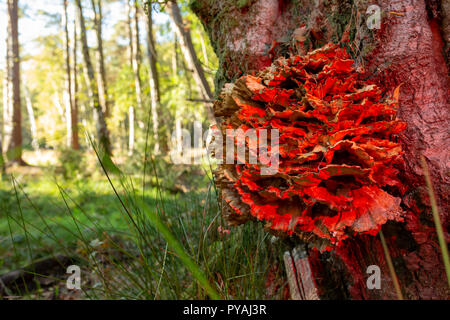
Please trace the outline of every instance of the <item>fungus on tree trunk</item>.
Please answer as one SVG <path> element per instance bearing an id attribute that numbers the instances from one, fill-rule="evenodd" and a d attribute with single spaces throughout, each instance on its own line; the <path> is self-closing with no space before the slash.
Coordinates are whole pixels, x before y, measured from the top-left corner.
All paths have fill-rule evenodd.
<path id="1" fill-rule="evenodd" d="M 398 90 L 388 97 L 384 91 L 366 78 L 363 70 L 353 68 L 354 62 L 343 48 L 330 43 L 303 56 L 291 55 L 287 58 L 278 58 L 268 67 L 256 74 L 244 76 L 224 89 L 215 104 L 215 114 L 220 120 L 220 128 L 225 138 L 228 129 L 241 129 L 244 133 L 251 129 L 277 129 L 279 133 L 278 149 L 267 150 L 278 154 L 279 167 L 275 174 L 267 176 L 261 175 L 261 170 L 267 163 L 260 151 L 258 164 L 250 163 L 248 156 L 236 165 L 222 164 L 216 174 L 224 202 L 224 212 L 230 225 L 238 225 L 249 220 L 263 220 L 268 231 L 281 236 L 296 236 L 311 246 L 323 251 L 329 249 L 355 234 L 377 234 L 381 226 L 389 220 L 402 221 L 401 197 L 406 190 L 397 176 L 402 160 L 400 143 L 396 141 L 396 134 L 405 129 L 406 123 L 396 120 Z M 260 137 L 248 135 L 245 139 L 246 154 L 253 151 L 252 146 L 258 145 Z"/>

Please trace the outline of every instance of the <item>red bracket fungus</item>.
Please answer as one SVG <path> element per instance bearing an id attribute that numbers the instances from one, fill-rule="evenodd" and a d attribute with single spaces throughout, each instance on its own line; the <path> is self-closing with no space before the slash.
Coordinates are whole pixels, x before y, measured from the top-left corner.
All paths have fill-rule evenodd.
<path id="1" fill-rule="evenodd" d="M 395 139 L 395 135 L 405 129 L 406 123 L 396 120 L 397 105 L 396 96 L 387 99 L 380 88 L 364 79 L 363 72 L 354 68 L 354 62 L 345 50 L 334 44 L 328 44 L 303 56 L 295 55 L 275 60 L 270 66 L 255 75 L 243 76 L 231 85 L 227 85 L 214 105 L 215 113 L 224 137 L 227 129 L 279 129 L 279 168 L 275 175 L 265 176 L 260 174 L 262 165 L 249 163 L 220 165 L 216 173 L 217 182 L 222 192 L 223 212 L 230 225 L 238 225 L 249 220 L 265 221 L 267 230 L 279 236 L 295 236 L 321 250 L 329 249 L 355 234 L 376 234 L 388 220 L 402 221 L 401 196 L 405 190 L 397 176 L 401 157 L 401 146 Z M 247 149 L 252 142 L 247 138 Z"/>

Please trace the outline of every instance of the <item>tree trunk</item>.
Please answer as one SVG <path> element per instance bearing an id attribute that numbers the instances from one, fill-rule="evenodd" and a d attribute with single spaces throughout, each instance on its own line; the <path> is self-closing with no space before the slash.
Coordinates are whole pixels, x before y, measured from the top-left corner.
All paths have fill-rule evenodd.
<path id="1" fill-rule="evenodd" d="M 174 33 L 174 46 L 172 58 L 172 74 L 174 78 L 176 78 L 178 74 L 178 42 L 176 33 Z"/>
<path id="2" fill-rule="evenodd" d="M 130 156 L 132 155 L 134 150 L 135 134 L 135 116 L 134 107 L 132 106 L 129 107 L 128 118 L 129 122 L 128 127 L 129 127 L 128 138 L 129 136 L 128 143 L 128 153 Z"/>
<path id="3" fill-rule="evenodd" d="M 59 92 L 55 83 L 53 83 L 53 87 L 54 91 L 53 98 L 52 96 L 54 106 L 56 109 L 61 118 L 61 121 L 65 122 L 65 112 L 63 106 L 62 106 L 60 97 Z M 64 96 L 63 99 L 61 100 L 64 100 Z"/>
<path id="4" fill-rule="evenodd" d="M 4 139 L 3 144 L 5 148 L 4 152 L 8 146 L 12 136 L 12 98 L 12 91 L 11 74 L 12 70 L 11 65 L 11 36 L 10 25 L 11 24 L 7 23 L 6 38 L 6 45 L 5 66 L 5 70 L 3 82 L 4 83 L 3 88 L 3 135 Z"/>
<path id="5" fill-rule="evenodd" d="M 130 4 L 130 0 L 124 0 L 126 1 L 127 13 L 127 29 L 129 41 L 129 61 L 131 66 L 133 66 L 134 49 L 133 48 L 134 43 L 133 38 L 132 18 L 132 8 Z"/>
<path id="6" fill-rule="evenodd" d="M 203 57 L 205 66 L 208 67 L 209 67 L 209 61 L 206 49 L 206 47 L 203 35 L 200 33 L 199 35 L 201 44 Z"/>
<path id="7" fill-rule="evenodd" d="M 3 134 L 4 133 L 0 132 L 0 180 L 2 180 L 4 175 L 6 171 L 4 158 L 3 155 Z M 1 124 L 0 122 L 0 128 L 3 127 L 3 120 Z M 3 105 L 4 109 L 6 106 L 5 102 Z"/>
<path id="8" fill-rule="evenodd" d="M 161 112 L 161 102 L 159 82 L 159 76 L 157 66 L 157 59 L 156 48 L 153 34 L 153 30 L 152 11 L 150 5 L 149 11 L 147 17 L 147 53 L 149 61 L 150 67 L 149 82 L 151 94 L 151 110 L 152 116 L 153 138 L 155 143 L 154 148 L 154 153 L 157 154 L 159 153 L 159 137 L 158 133 L 159 127 L 158 112 Z"/>
<path id="9" fill-rule="evenodd" d="M 73 38 L 72 59 L 73 63 L 71 75 L 72 79 L 71 81 L 72 87 L 71 91 L 72 95 L 71 124 L 71 131 L 72 129 L 71 138 L 71 145 L 74 150 L 79 150 L 80 148 L 78 132 L 78 89 L 77 66 L 77 28 L 76 17 L 74 23 Z"/>
<path id="10" fill-rule="evenodd" d="M 84 59 L 85 71 L 87 80 L 89 83 L 88 88 L 90 97 L 92 101 L 95 118 L 97 129 L 97 137 L 99 141 L 99 146 L 103 149 L 102 151 L 111 156 L 111 145 L 108 130 L 103 112 L 103 108 L 100 102 L 96 81 L 92 64 L 90 57 L 88 43 L 87 45 L 87 40 L 85 22 L 82 10 L 81 0 L 75 0 L 78 8 L 78 15 L 80 30 L 82 49 Z"/>
<path id="11" fill-rule="evenodd" d="M 183 150 L 182 132 L 182 124 L 181 120 L 182 118 L 180 113 L 178 109 L 177 109 L 176 113 L 175 126 L 175 135 L 176 139 L 175 140 L 176 150 L 178 155 L 182 155 Z"/>
<path id="12" fill-rule="evenodd" d="M 410 188 L 402 198 L 402 207 L 405 212 L 405 223 L 388 223 L 382 227 L 403 296 L 407 299 L 448 299 L 450 294 L 435 230 L 419 156 L 424 155 L 429 164 L 440 211 L 440 218 L 445 231 L 449 229 L 449 164 L 449 93 L 450 87 L 444 47 L 448 42 L 448 12 L 445 1 L 440 2 L 420 0 L 381 0 L 377 2 L 381 9 L 381 29 L 369 29 L 366 23 L 371 14 L 367 12 L 368 4 L 362 1 L 252 0 L 240 7 L 232 1 L 213 2 L 206 0 L 191 1 L 192 8 L 199 17 L 208 33 L 220 62 L 220 67 L 216 77 L 216 91 L 220 90 L 226 82 L 230 82 L 245 74 L 260 70 L 270 65 L 273 59 L 282 55 L 288 55 L 293 49 L 293 31 L 304 25 L 306 29 L 304 44 L 316 49 L 331 41 L 347 46 L 358 66 L 368 71 L 372 80 L 384 87 L 393 89 L 402 84 L 399 100 L 400 107 L 398 117 L 409 124 L 407 130 L 400 136 L 404 152 L 405 167 L 401 174 L 402 183 Z M 347 240 L 333 251 L 322 253 L 312 249 L 307 252 L 309 265 L 319 297 L 331 299 L 393 299 L 397 296 L 380 239 L 376 236 L 360 235 Z M 381 269 L 381 289 L 369 290 L 366 284 L 369 275 L 366 271 L 369 265 L 378 265 Z M 306 274 L 299 274 L 299 281 L 311 284 L 311 278 Z"/>
<path id="13" fill-rule="evenodd" d="M 141 81 L 140 74 L 140 63 L 141 59 L 140 46 L 139 32 L 138 15 L 138 5 L 137 0 L 133 0 L 133 6 L 134 10 L 132 10 L 132 4 L 130 4 L 129 0 L 126 0 L 128 8 L 128 26 L 130 41 L 130 59 L 134 74 L 135 90 L 136 94 L 137 110 L 143 110 Z M 134 11 L 134 25 L 132 22 L 132 11 Z"/>
<path id="14" fill-rule="evenodd" d="M 5 163 L 3 155 L 2 146 L 2 137 L 0 134 L 0 180 L 3 180 L 4 175 L 5 177 L 6 170 Z"/>
<path id="15" fill-rule="evenodd" d="M 68 0 L 63 0 L 63 7 L 62 22 L 64 30 L 63 44 L 64 48 L 64 57 L 66 69 L 65 83 L 64 100 L 66 108 L 66 117 L 67 139 L 67 146 L 70 147 L 72 142 L 72 123 L 71 116 L 73 107 L 72 84 L 71 68 L 70 53 L 70 47 L 68 25 L 68 13 L 67 15 Z"/>
<path id="16" fill-rule="evenodd" d="M 20 62 L 18 32 L 18 0 L 8 0 L 9 24 L 10 24 L 12 53 L 12 79 L 13 101 L 12 126 L 12 137 L 8 146 L 8 160 L 21 164 L 25 164 L 22 158 L 22 132 L 21 125 L 22 121 L 21 108 L 20 79 Z"/>
<path id="17" fill-rule="evenodd" d="M 25 85 L 25 96 L 26 106 L 30 124 L 30 129 L 32 141 L 31 144 L 33 149 L 37 151 L 39 151 L 39 147 L 37 135 L 37 129 L 36 124 L 33 107 L 31 97 L 31 95 L 27 87 Z"/>
<path id="18" fill-rule="evenodd" d="M 190 70 L 193 74 L 196 83 L 204 103 L 209 121 L 213 124 L 216 122 L 215 119 L 211 101 L 213 98 L 212 92 L 201 65 L 197 57 L 192 41 L 190 31 L 187 26 L 184 25 L 179 7 L 175 0 L 172 0 L 167 2 L 168 11 L 175 26 L 175 30 L 179 39 L 182 52 Z"/>
<path id="19" fill-rule="evenodd" d="M 3 142 L 4 136 L 3 129 L 1 133 L 0 131 L 0 181 L 6 173 L 5 162 L 3 155 Z M 3 109 L 6 109 L 8 106 L 7 89 L 6 76 L 5 76 L 3 80 Z M 3 128 L 3 124 L 5 120 L 4 116 L 0 125 L 0 128 Z M 5 70 L 5 73 L 7 73 L 7 70 Z"/>
<path id="20" fill-rule="evenodd" d="M 109 107 L 108 92 L 107 88 L 106 75 L 104 60 L 103 46 L 102 33 L 102 21 L 103 17 L 102 12 L 102 0 L 97 0 L 97 6 L 95 0 L 91 0 L 92 5 L 94 12 L 94 24 L 96 29 L 97 43 L 97 74 L 98 90 L 99 94 L 100 102 L 102 106 L 105 117 L 108 117 L 110 112 Z"/>

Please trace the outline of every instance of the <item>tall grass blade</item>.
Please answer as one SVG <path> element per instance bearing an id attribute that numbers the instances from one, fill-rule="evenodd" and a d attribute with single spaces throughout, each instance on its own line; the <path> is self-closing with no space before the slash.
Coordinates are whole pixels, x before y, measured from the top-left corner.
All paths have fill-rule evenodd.
<path id="1" fill-rule="evenodd" d="M 391 277 L 393 281 L 395 290 L 397 295 L 397 299 L 399 300 L 403 300 L 403 297 L 401 289 L 395 269 L 393 265 L 391 257 L 386 243 L 384 235 L 381 229 L 380 228 L 379 234 L 384 253 L 389 270 Z"/>
<path id="2" fill-rule="evenodd" d="M 448 249 L 439 215 L 436 199 L 433 188 L 428 166 L 424 156 L 421 156 L 422 165 L 424 172 L 426 182 L 431 204 L 433 217 L 435 225 L 443 260 L 448 282 L 450 288 L 450 263 Z"/>

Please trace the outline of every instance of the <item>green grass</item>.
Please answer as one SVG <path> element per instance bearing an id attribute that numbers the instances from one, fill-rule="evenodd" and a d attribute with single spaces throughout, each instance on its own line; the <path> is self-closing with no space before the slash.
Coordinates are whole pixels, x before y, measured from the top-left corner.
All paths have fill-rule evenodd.
<path id="1" fill-rule="evenodd" d="M 45 256 L 52 252 L 55 247 L 55 239 L 49 236 L 52 232 L 57 240 L 68 244 L 76 242 L 77 236 L 73 234 L 73 221 L 65 206 L 57 184 L 51 177 L 25 177 L 20 181 L 16 181 L 17 199 L 12 180 L 0 183 L 0 244 L 0 254 L 3 258 L 0 268 L 1 273 L 21 266 L 28 262 Z M 65 183 L 67 192 L 73 200 L 72 211 L 80 224 L 91 225 L 95 223 L 98 227 L 97 231 L 103 230 L 126 231 L 126 227 L 121 218 L 120 211 L 113 194 L 108 189 L 108 181 L 98 180 L 88 180 L 83 183 Z M 32 254 L 23 250 L 26 245 L 27 233 L 31 240 Z M 90 230 L 86 229 L 86 234 L 91 238 L 97 235 Z M 11 255 L 14 249 L 15 245 L 17 255 Z M 25 230 L 22 222 L 25 221 Z M 21 208 L 23 216 L 19 213 Z"/>
<path id="2" fill-rule="evenodd" d="M 37 176 L 22 175 L 17 179 L 13 176 L 7 181 L 0 182 L 0 273 L 16 269 L 40 258 L 61 254 L 76 257 L 85 273 L 89 273 L 89 281 L 83 282 L 83 297 L 89 299 L 207 299 L 211 298 L 232 299 L 267 299 L 265 285 L 269 269 L 277 266 L 277 272 L 283 272 L 276 246 L 269 244 L 271 236 L 264 232 L 261 224 L 249 224 L 231 229 L 228 235 L 218 231 L 219 226 L 227 228 L 221 217 L 213 184 L 205 176 L 197 191 L 181 194 L 174 194 L 159 187 L 164 172 L 158 172 L 159 165 L 149 165 L 153 173 L 147 173 L 147 181 L 156 180 L 156 186 L 147 185 L 143 191 L 142 176 L 94 174 L 66 180 L 50 171 Z"/>

